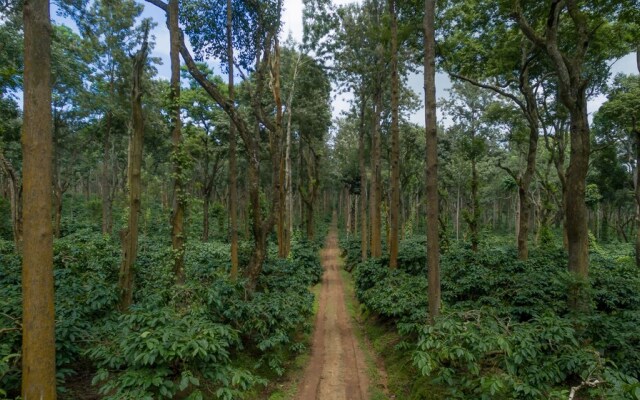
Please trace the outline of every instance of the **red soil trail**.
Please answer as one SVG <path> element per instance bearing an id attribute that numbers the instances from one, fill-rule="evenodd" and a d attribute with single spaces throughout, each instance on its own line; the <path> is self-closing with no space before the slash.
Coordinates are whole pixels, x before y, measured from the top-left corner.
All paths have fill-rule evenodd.
<path id="1" fill-rule="evenodd" d="M 321 253 L 324 272 L 312 344 L 312 355 L 298 388 L 296 400 L 367 400 L 370 382 L 366 372 L 366 364 L 364 354 L 354 334 L 351 323 L 351 319 L 345 305 L 344 291 L 339 262 L 339 251 L 337 241 L 337 230 L 334 222 L 326 241 L 325 247 Z"/>

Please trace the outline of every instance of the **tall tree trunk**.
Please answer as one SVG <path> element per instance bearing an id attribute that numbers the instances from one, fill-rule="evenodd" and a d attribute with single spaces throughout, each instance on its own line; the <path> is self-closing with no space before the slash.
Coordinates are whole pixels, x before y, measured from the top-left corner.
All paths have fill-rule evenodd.
<path id="1" fill-rule="evenodd" d="M 456 234 L 456 241 L 459 241 L 460 225 L 460 219 L 461 201 L 462 203 L 461 195 L 460 191 L 461 191 L 460 185 L 459 183 L 457 187 L 456 208 L 455 214 Z"/>
<path id="2" fill-rule="evenodd" d="M 209 234 L 210 220 L 209 213 L 211 198 L 210 200 L 211 195 L 210 191 L 205 191 L 203 197 L 203 227 L 202 242 L 209 242 Z"/>
<path id="3" fill-rule="evenodd" d="M 289 239 L 287 233 L 285 212 L 286 214 L 285 171 L 285 161 L 283 149 L 284 142 L 282 132 L 283 111 L 281 93 L 280 64 L 280 49 L 277 37 L 274 37 L 274 53 L 270 59 L 271 65 L 271 80 L 270 84 L 275 104 L 275 126 L 271 129 L 270 142 L 270 148 L 272 161 L 274 165 L 274 204 L 276 215 L 276 230 L 278 245 L 278 256 L 285 259 L 288 255 L 288 243 Z"/>
<path id="4" fill-rule="evenodd" d="M 10 162 L 6 158 L 0 148 L 0 168 L 8 180 L 8 187 L 11 212 L 12 230 L 15 248 L 16 252 L 21 253 L 23 240 L 22 187 L 20 180 L 15 170 Z"/>
<path id="5" fill-rule="evenodd" d="M 68 185 L 66 182 L 60 182 L 59 177 L 55 178 L 53 198 L 54 202 L 54 226 L 53 224 L 54 236 L 56 238 L 61 238 L 61 221 L 63 206 L 63 196 L 67 189 Z"/>
<path id="6" fill-rule="evenodd" d="M 53 151 L 51 97 L 51 26 L 48 0 L 25 0 L 23 12 L 24 32 L 24 105 L 22 137 L 23 167 L 23 226 L 24 248 L 22 264 L 22 295 L 23 309 L 22 332 L 22 399 L 56 399 L 54 286 L 53 267 L 53 243 L 51 213 L 52 201 L 52 155 Z"/>
<path id="7" fill-rule="evenodd" d="M 313 240 L 315 236 L 314 233 L 314 215 L 313 204 L 309 202 L 310 203 L 305 203 L 305 219 L 306 231 L 307 239 L 312 240 Z"/>
<path id="8" fill-rule="evenodd" d="M 209 241 L 209 228 L 210 224 L 209 209 L 212 191 L 213 176 L 209 175 L 210 162 L 209 139 L 208 137 L 201 140 L 204 147 L 203 173 L 202 188 L 201 192 L 203 203 L 203 209 L 202 242 L 205 243 Z"/>
<path id="9" fill-rule="evenodd" d="M 314 210 L 319 184 L 319 179 L 317 167 L 318 159 L 310 143 L 307 146 L 306 152 L 301 146 L 300 150 L 301 154 L 301 160 L 304 164 L 304 168 L 306 171 L 306 185 L 300 184 L 299 189 L 301 200 L 304 204 L 305 208 L 305 223 L 307 239 L 312 240 L 314 239 Z M 326 204 L 327 195 L 325 191 L 324 196 L 324 204 Z M 326 210 L 326 205 L 323 206 Z"/>
<path id="10" fill-rule="evenodd" d="M 636 211 L 636 246 L 635 244 L 636 256 L 635 254 L 637 268 L 640 268 L 640 180 L 638 177 L 638 172 L 640 172 L 640 129 L 635 129 L 633 133 L 635 138 L 636 146 L 636 166 L 635 189 Z M 640 63 L 639 68 L 640 70 Z"/>
<path id="11" fill-rule="evenodd" d="M 60 238 L 61 232 L 62 202 L 63 195 L 66 190 L 65 185 L 61 181 L 57 148 L 59 135 L 59 128 L 60 120 L 53 106 L 53 156 L 52 164 L 53 172 L 53 208 L 54 212 L 53 227 L 53 232 L 54 238 Z"/>
<path id="12" fill-rule="evenodd" d="M 245 272 L 248 279 L 249 290 L 254 291 L 266 255 L 267 247 L 267 234 L 273 227 L 273 222 L 263 220 L 261 201 L 260 203 L 260 156 L 259 145 L 257 141 L 260 136 L 259 127 L 256 122 L 255 131 L 255 137 L 250 143 L 248 151 L 248 174 L 249 194 L 252 220 L 251 229 L 254 240 L 254 247 L 247 267 Z M 274 192 L 274 196 L 277 196 L 277 192 Z"/>
<path id="13" fill-rule="evenodd" d="M 522 52 L 520 84 L 520 90 L 526 100 L 522 106 L 529 125 L 529 139 L 525 170 L 520 179 L 518 179 L 520 209 L 519 234 L 517 238 L 518 250 L 518 258 L 521 260 L 527 260 L 528 256 L 528 241 L 529 221 L 531 210 L 531 203 L 529 195 L 530 185 L 533 179 L 535 173 L 537 152 L 539 133 L 539 116 L 536 96 L 529 82 L 528 64 L 527 61 L 529 52 L 528 48 L 524 47 Z"/>
<path id="14" fill-rule="evenodd" d="M 480 212 L 478 192 L 479 186 L 479 178 L 477 168 L 477 162 L 476 157 L 474 154 L 471 158 L 471 170 L 472 174 L 471 179 L 471 212 L 468 221 L 471 239 L 471 248 L 473 252 L 478 252 L 479 236 L 478 228 Z M 472 143 L 474 142 L 475 130 L 472 134 Z"/>
<path id="15" fill-rule="evenodd" d="M 521 188 L 522 187 L 518 186 L 518 196 L 515 203 L 515 220 L 514 222 L 515 226 L 515 230 L 516 242 L 518 242 L 521 235 L 520 236 L 520 231 L 521 225 L 520 227 L 521 215 L 521 211 L 522 201 L 520 200 Z M 526 193 L 523 194 L 526 196 Z"/>
<path id="16" fill-rule="evenodd" d="M 567 237 L 568 241 L 569 269 L 582 281 L 587 279 L 589 262 L 588 255 L 588 218 L 585 200 L 586 177 L 588 169 L 590 145 L 590 138 L 586 106 L 586 96 L 582 92 L 582 104 L 578 105 L 579 110 L 574 110 L 571 116 L 571 155 L 566 177 L 565 206 Z M 587 306 L 584 298 L 586 294 L 582 287 L 587 282 L 580 282 L 576 292 L 572 294 L 571 308 L 580 311 Z"/>
<path id="17" fill-rule="evenodd" d="M 174 175 L 173 184 L 173 206 L 171 218 L 171 234 L 173 254 L 173 267 L 176 281 L 179 285 L 184 282 L 184 249 L 185 239 L 184 224 L 186 204 L 186 197 L 182 156 L 183 150 L 181 129 L 180 102 L 180 61 L 179 56 L 180 48 L 179 7 L 178 0 L 169 0 L 168 7 L 168 21 L 170 37 L 170 51 L 171 71 L 170 90 L 172 134 L 173 170 Z"/>
<path id="18" fill-rule="evenodd" d="M 128 227 L 122 232 L 123 242 L 123 257 L 119 272 L 120 310 L 126 312 L 132 304 L 133 297 L 134 265 L 137 256 L 138 238 L 138 224 L 141 207 L 141 173 L 144 131 L 144 121 L 142 105 L 142 94 L 141 81 L 147 55 L 147 47 L 148 25 L 146 25 L 143 42 L 141 48 L 133 58 L 132 101 L 132 128 L 129 139 L 128 160 L 128 172 L 127 176 L 129 191 L 129 206 Z"/>
<path id="19" fill-rule="evenodd" d="M 291 131 L 292 123 L 292 106 L 298 72 L 302 53 L 299 53 L 295 63 L 290 91 L 287 102 L 287 127 L 286 138 L 285 161 L 285 177 L 286 208 L 285 219 L 288 239 L 287 244 L 288 247 L 287 254 L 290 250 L 290 241 L 293 234 L 293 199 L 291 147 L 292 135 Z"/>
<path id="20" fill-rule="evenodd" d="M 433 324 L 440 312 L 441 293 L 440 280 L 440 268 L 439 219 L 438 168 L 437 141 L 436 100 L 435 75 L 435 0 L 425 0 L 424 4 L 425 10 L 423 23 L 424 37 L 424 81 L 425 95 L 426 173 L 427 219 L 427 257 L 428 279 L 428 302 L 430 323 Z"/>
<path id="21" fill-rule="evenodd" d="M 367 181 L 365 159 L 365 121 L 366 99 L 364 87 L 362 88 L 360 103 L 360 121 L 358 141 L 358 154 L 359 162 L 360 184 L 360 213 L 361 235 L 361 257 L 362 261 L 366 260 L 368 256 L 368 248 L 369 238 L 367 226 L 368 226 L 367 211 L 367 189 Z"/>
<path id="22" fill-rule="evenodd" d="M 381 186 L 380 182 L 381 178 L 380 153 L 381 153 L 380 134 L 380 116 L 382 105 L 382 97 L 381 88 L 378 87 L 374 96 L 374 107 L 372 129 L 372 138 L 371 165 L 371 177 L 370 204 L 371 242 L 371 257 L 378 258 L 382 256 L 381 239 Z M 377 85 L 381 85 L 378 81 Z"/>
<path id="23" fill-rule="evenodd" d="M 231 258 L 231 272 L 230 274 L 232 281 L 236 281 L 238 276 L 238 226 L 237 205 L 238 201 L 237 188 L 237 173 L 236 150 L 236 125 L 230 120 L 229 129 L 229 202 L 230 224 Z M 228 76 L 228 84 L 229 100 L 231 103 L 231 107 L 235 108 L 234 83 L 233 47 L 232 28 L 232 19 L 233 13 L 231 0 L 227 0 L 226 32 L 227 38 L 227 56 L 229 73 Z"/>
<path id="24" fill-rule="evenodd" d="M 636 223 L 637 227 L 636 236 L 636 264 L 639 269 L 640 267 L 640 182 L 636 176 L 635 187 L 635 196 L 637 205 L 636 210 Z M 640 129 L 636 128 L 634 132 L 636 144 L 636 172 L 639 173 L 640 171 Z M 640 44 L 638 44 L 636 52 L 637 62 L 637 69 L 640 74 Z"/>
<path id="25" fill-rule="evenodd" d="M 249 175 L 253 182 L 248 183 L 249 187 L 251 208 L 255 211 L 252 216 L 252 227 L 256 241 L 253 254 L 245 274 L 249 277 L 248 289 L 252 290 L 255 286 L 257 277 L 260 273 L 266 252 L 266 233 L 272 229 L 275 217 L 273 213 L 277 208 L 278 195 L 275 195 L 271 213 L 267 219 L 263 221 L 261 216 L 259 196 L 260 192 L 259 172 L 260 156 L 256 141 L 260 136 L 259 126 L 263 125 L 274 135 L 279 135 L 281 140 L 281 128 L 268 117 L 264 111 L 261 102 L 263 95 L 265 65 L 267 60 L 272 60 L 269 56 L 270 47 L 275 37 L 274 32 L 269 32 L 266 38 L 255 43 L 256 53 L 256 60 L 255 79 L 256 87 L 252 97 L 252 106 L 257 122 L 252 131 L 227 96 L 222 93 L 218 85 L 209 80 L 200 70 L 184 42 L 183 38 L 179 37 L 180 53 L 191 75 L 207 93 L 223 110 L 229 117 L 235 126 L 246 147 L 249 161 Z M 168 7 L 164 3 L 153 0 L 146 1 L 169 13 Z M 279 92 L 273 85 L 274 95 Z M 280 53 L 276 42 L 276 52 Z M 277 186 L 277 174 L 274 180 Z M 262 51 L 266 52 L 263 58 Z M 278 194 L 278 189 L 273 191 Z M 181 33 L 178 27 L 177 32 Z M 272 68 L 272 72 L 277 69 Z"/>
<path id="26" fill-rule="evenodd" d="M 399 116 L 398 108 L 399 98 L 399 85 L 400 87 L 398 68 L 398 32 L 397 21 L 395 9 L 395 0 L 388 0 L 389 12 L 391 19 L 391 198 L 389 212 L 390 216 L 389 252 L 389 265 L 392 270 L 398 268 L 398 251 L 400 223 L 399 225 L 400 197 L 400 157 Z"/>
<path id="27" fill-rule="evenodd" d="M 110 147 L 112 123 L 113 116 L 111 111 L 108 111 L 105 118 L 106 119 L 103 140 L 103 157 L 101 179 L 102 211 L 102 234 L 110 234 L 112 230 L 112 200 L 111 177 L 111 162 Z M 113 95 L 113 89 L 111 89 L 111 94 Z M 113 82 L 111 82 L 111 87 L 113 87 Z"/>
<path id="28" fill-rule="evenodd" d="M 586 92 L 589 81 L 582 73 L 591 37 L 591 31 L 588 25 L 589 17 L 576 2 L 553 1 L 550 5 L 544 35 L 540 36 L 534 28 L 529 24 L 520 8 L 515 8 L 513 16 L 522 31 L 529 40 L 548 55 L 556 77 L 558 97 L 561 104 L 570 112 L 570 138 L 571 148 L 569 164 L 566 174 L 566 182 L 564 196 L 569 261 L 568 268 L 576 277 L 576 282 L 569 295 L 569 306 L 573 311 L 584 312 L 588 306 L 587 282 L 589 262 L 588 255 L 588 218 L 585 197 L 586 177 L 588 170 L 590 147 L 590 135 L 587 110 L 587 97 Z M 560 44 L 558 38 L 560 34 L 567 34 L 559 31 L 560 17 L 566 7 L 568 16 L 576 27 L 570 35 L 575 42 L 570 55 L 564 53 L 566 46 Z"/>

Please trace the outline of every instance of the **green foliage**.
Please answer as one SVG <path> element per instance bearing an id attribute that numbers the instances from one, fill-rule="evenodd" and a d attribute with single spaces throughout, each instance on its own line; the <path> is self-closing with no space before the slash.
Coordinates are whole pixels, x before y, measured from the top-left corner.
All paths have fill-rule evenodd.
<path id="1" fill-rule="evenodd" d="M 13 234 L 11 223 L 11 214 L 10 205 L 8 200 L 4 198 L 0 198 L 0 240 L 12 240 Z"/>
<path id="2" fill-rule="evenodd" d="M 95 232 L 92 227 L 84 227 L 54 242 L 54 269 L 56 289 L 56 338 L 58 374 L 61 386 L 79 367 L 95 371 L 93 382 L 105 399 L 207 398 L 241 399 L 255 387 L 267 384 L 265 377 L 284 373 L 290 353 L 305 350 L 301 334 L 311 330 L 310 319 L 313 307 L 313 294 L 307 289 L 321 279 L 322 271 L 318 257 L 318 246 L 303 240 L 293 241 L 291 258 L 287 260 L 267 259 L 257 291 L 249 296 L 245 290 L 245 281 L 231 282 L 228 277 L 229 265 L 229 245 L 225 243 L 188 241 L 186 251 L 186 283 L 176 288 L 170 258 L 171 246 L 156 237 L 140 236 L 137 262 L 134 305 L 127 314 L 116 311 L 118 271 L 122 250 L 111 236 Z M 14 254 L 12 241 L 0 241 L 0 262 L 3 267 L 0 283 L 0 386 L 9 397 L 18 395 L 20 382 L 21 309 L 20 258 Z M 241 254 L 250 252 L 251 242 L 241 243 Z M 252 360 L 240 364 L 239 359 Z"/>
<path id="3" fill-rule="evenodd" d="M 518 260 L 515 248 L 494 243 L 475 253 L 464 247 L 456 246 L 440 258 L 444 314 L 433 327 L 424 325 L 427 318 L 427 283 L 426 256 L 423 238 L 408 238 L 400 247 L 399 268 L 392 272 L 385 257 L 355 264 L 354 275 L 356 296 L 365 307 L 383 322 L 395 324 L 401 337 L 398 348 L 415 352 L 413 356 L 416 365 L 430 385 L 443 390 L 443 398 L 484 398 L 489 399 L 566 398 L 570 387 L 590 378 L 606 382 L 594 389 L 580 391 L 581 395 L 588 392 L 591 398 L 634 398 L 640 362 L 640 279 L 628 246 L 596 247 L 591 254 L 589 296 L 593 310 L 576 320 L 567 310 L 568 291 L 575 279 L 566 269 L 567 259 L 562 247 L 533 248 L 526 263 Z M 347 254 L 359 259 L 359 241 L 342 240 Z"/>
<path id="4" fill-rule="evenodd" d="M 98 320 L 113 309 L 117 300 L 116 284 L 117 280 L 117 267 L 120 257 L 120 249 L 105 236 L 86 231 L 81 231 L 54 242 L 54 261 L 56 324 L 56 359 L 58 378 L 62 379 L 74 373 L 73 366 L 82 356 L 85 344 L 91 337 L 91 331 Z M 20 368 L 19 357 L 21 341 L 20 320 L 22 316 L 21 299 L 21 259 L 13 253 L 13 246 L 9 246 L 7 241 L 3 243 L 0 253 L 4 273 L 0 276 L 0 336 L 2 344 L 0 349 L 0 386 L 8 389 L 9 393 L 19 387 Z"/>
<path id="5" fill-rule="evenodd" d="M 159 310 L 136 308 L 131 313 L 121 315 L 103 325 L 97 335 L 98 343 L 87 352 L 98 368 L 94 383 L 104 383 L 99 390 L 107 399 L 136 398 L 172 398 L 179 392 L 196 396 L 201 387 L 200 378 L 219 384 L 227 390 L 221 393 L 237 393 L 259 382 L 257 378 L 242 371 L 235 371 L 230 365 L 230 348 L 239 344 L 238 333 L 227 325 L 213 322 L 200 310 L 190 310 L 181 314 L 170 306 Z M 242 374 L 244 379 L 236 378 L 228 379 L 229 374 Z M 224 395 L 217 398 L 229 398 Z"/>
<path id="6" fill-rule="evenodd" d="M 584 381 L 595 378 L 605 381 L 604 385 L 588 391 L 593 396 L 611 398 L 633 398 L 630 391 L 637 380 L 619 375 L 593 347 L 584 345 L 576 339 L 577 335 L 572 322 L 551 313 L 537 316 L 524 323 L 514 322 L 508 318 L 503 318 L 486 309 L 461 311 L 443 315 L 434 326 L 425 325 L 420 329 L 417 349 L 414 354 L 414 362 L 422 374 L 429 377 L 433 384 L 447 386 L 447 398 L 510 399 L 565 399 L 569 390 L 560 388 L 573 381 Z"/>
<path id="7" fill-rule="evenodd" d="M 363 292 L 361 299 L 373 312 L 387 319 L 397 320 L 401 322 L 406 321 L 422 321 L 426 319 L 427 299 L 426 301 L 427 285 L 427 281 L 423 278 L 417 278 L 401 270 L 395 270 L 388 273 L 385 277 L 378 276 L 384 284 L 376 284 L 370 289 Z"/>
<path id="8" fill-rule="evenodd" d="M 22 299 L 20 287 L 21 260 L 13 252 L 14 248 L 12 242 L 0 240 L 0 265 L 2 265 L 2 271 L 0 275 L 0 389 L 10 390 L 20 385 L 19 367 L 21 338 L 21 305 Z M 1 390 L 0 398 L 3 398 Z"/>
<path id="9" fill-rule="evenodd" d="M 313 296 L 307 288 L 318 281 L 320 267 L 316 249 L 303 242 L 294 243 L 292 260 L 268 260 L 264 266 L 257 291 L 248 297 L 244 289 L 244 281 L 232 282 L 228 279 L 229 249 L 228 244 L 189 242 L 186 253 L 186 281 L 184 286 L 176 288 L 171 285 L 171 269 L 161 256 L 140 266 L 139 274 L 146 283 L 139 288 L 139 303 L 129 314 L 121 315 L 106 323 L 96 335 L 100 340 L 87 351 L 94 364 L 100 367 L 94 381 L 102 384 L 101 391 L 115 398 L 172 398 L 178 394 L 206 398 L 239 399 L 254 386 L 267 384 L 260 376 L 266 373 L 280 375 L 284 372 L 286 354 L 304 349 L 298 334 L 311 328 L 308 323 L 312 310 Z M 235 359 L 240 352 L 249 355 L 254 359 L 250 369 L 235 365 Z M 194 378 L 185 380 L 185 375 Z"/>
<path id="10" fill-rule="evenodd" d="M 344 268 L 348 271 L 351 272 L 354 267 L 360 262 L 361 256 L 361 242 L 359 236 L 348 236 L 344 235 L 340 237 L 340 247 L 342 251 L 342 256 L 345 260 L 345 264 Z"/>

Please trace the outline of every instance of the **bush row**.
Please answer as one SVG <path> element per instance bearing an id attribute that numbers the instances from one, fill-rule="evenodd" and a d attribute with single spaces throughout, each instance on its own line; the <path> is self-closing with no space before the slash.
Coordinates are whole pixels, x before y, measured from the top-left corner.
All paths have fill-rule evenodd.
<path id="1" fill-rule="evenodd" d="M 217 398 L 224 399 L 240 399 L 249 391 L 266 383 L 265 378 L 283 373 L 286 359 L 291 353 L 304 350 L 303 333 L 310 330 L 313 296 L 307 288 L 318 282 L 322 273 L 316 245 L 300 240 L 293 243 L 292 256 L 284 261 L 271 256 L 266 261 L 256 292 L 247 294 L 244 281 L 229 281 L 229 244 L 188 242 L 186 252 L 185 285 L 175 286 L 172 271 L 170 246 L 143 236 L 140 241 L 140 252 L 136 264 L 135 304 L 127 314 L 116 311 L 118 270 L 121 255 L 119 245 L 107 236 L 88 231 L 74 233 L 54 242 L 54 268 L 56 291 L 56 338 L 58 374 L 62 397 L 75 398 L 75 393 L 64 393 L 66 384 L 74 381 L 79 373 L 91 372 L 94 385 L 105 399 Z M 3 266 L 0 285 L 0 398 L 18 396 L 20 375 L 20 320 L 21 316 L 20 263 L 9 242 L 0 242 L 0 262 Z M 247 259 L 252 243 L 241 243 L 240 257 Z"/>
<path id="2" fill-rule="evenodd" d="M 441 259 L 443 315 L 434 326 L 427 326 L 427 277 L 424 237 L 412 237 L 402 243 L 399 256 L 399 269 L 390 271 L 387 257 L 359 262 L 360 250 L 358 238 L 342 239 L 343 253 L 354 275 L 356 295 L 360 302 L 383 321 L 395 324 L 406 346 L 414 352 L 414 362 L 429 383 L 444 388 L 446 398 L 536 399 L 568 397 L 568 388 L 588 379 L 598 379 L 607 383 L 590 390 L 591 396 L 618 396 L 613 398 L 640 398 L 640 329 L 640 277 L 627 248 L 626 253 L 617 248 L 610 250 L 597 247 L 591 253 L 590 286 L 591 311 L 581 316 L 571 315 L 567 308 L 567 293 L 574 280 L 566 270 L 567 259 L 562 248 L 533 249 L 527 262 L 518 261 L 515 247 L 498 246 L 475 253 L 463 246 L 453 246 Z"/>

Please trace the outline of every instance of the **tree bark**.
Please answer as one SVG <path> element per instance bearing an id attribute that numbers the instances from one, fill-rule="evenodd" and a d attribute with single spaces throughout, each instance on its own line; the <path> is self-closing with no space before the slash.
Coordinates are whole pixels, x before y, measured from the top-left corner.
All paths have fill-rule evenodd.
<path id="1" fill-rule="evenodd" d="M 248 174 L 249 192 L 252 222 L 251 227 L 254 240 L 254 248 L 248 265 L 245 273 L 248 279 L 249 290 L 254 291 L 267 251 L 267 236 L 273 227 L 273 215 L 263 220 L 262 209 L 260 199 L 260 173 L 259 144 L 256 142 L 259 137 L 259 127 L 256 122 L 255 133 L 255 138 L 250 144 L 248 166 Z M 277 196 L 277 192 L 274 192 L 274 196 Z"/>
<path id="2" fill-rule="evenodd" d="M 360 103 L 360 121 L 358 141 L 359 172 L 360 174 L 360 209 L 361 239 L 361 258 L 364 262 L 368 257 L 368 243 L 369 243 L 367 211 L 367 195 L 367 181 L 365 159 L 365 121 L 366 99 L 364 87 L 362 88 Z"/>
<path id="3" fill-rule="evenodd" d="M 529 220 L 531 211 L 530 190 L 530 186 L 535 173 L 539 133 L 539 115 L 537 105 L 537 100 L 533 89 L 529 81 L 529 73 L 527 60 L 529 51 L 526 47 L 523 47 L 521 65 L 522 65 L 520 77 L 520 90 L 523 95 L 525 100 L 521 107 L 527 120 L 529 128 L 529 138 L 525 171 L 518 180 L 520 209 L 519 229 L 519 233 L 517 237 L 518 253 L 518 259 L 523 260 L 528 260 L 528 242 Z"/>
<path id="4" fill-rule="evenodd" d="M 292 115 L 293 111 L 292 106 L 298 72 L 302 53 L 299 53 L 294 68 L 292 82 L 287 102 L 287 127 L 286 138 L 285 161 L 285 175 L 286 211 L 285 219 L 287 232 L 287 237 L 288 253 L 290 249 L 290 243 L 293 232 L 293 199 L 291 147 L 292 135 L 291 131 L 292 123 Z"/>
<path id="5" fill-rule="evenodd" d="M 275 105 L 275 122 L 273 127 L 268 128 L 270 135 L 270 152 L 274 170 L 274 210 L 276 214 L 276 233 L 278 245 L 278 256 L 285 259 L 288 255 L 288 239 L 286 223 L 286 203 L 285 182 L 286 178 L 285 174 L 284 137 L 282 130 L 283 126 L 283 110 L 281 94 L 280 63 L 280 49 L 277 37 L 274 37 L 274 51 L 270 58 L 270 85 Z"/>
<path id="6" fill-rule="evenodd" d="M 54 184 L 54 194 L 53 198 L 54 202 L 54 223 L 53 227 L 54 231 L 54 238 L 61 238 L 61 221 L 63 206 L 63 197 L 69 186 L 68 182 L 60 182 L 60 178 L 56 177 Z"/>
<path id="7" fill-rule="evenodd" d="M 52 156 L 53 150 L 51 96 L 51 26 L 48 0 L 25 0 L 23 11 L 24 33 L 24 65 L 22 150 L 23 154 L 23 226 L 24 248 L 22 264 L 22 301 L 23 309 L 22 332 L 22 399 L 56 400 L 55 327 L 53 260 L 53 241 L 51 216 L 52 198 Z"/>
<path id="8" fill-rule="evenodd" d="M 380 134 L 380 116 L 382 105 L 382 90 L 378 81 L 374 97 L 374 107 L 372 129 L 372 149 L 370 157 L 371 159 L 371 180 L 370 203 L 371 243 L 371 257 L 378 258 L 382 256 L 381 239 L 381 186 L 380 182 L 381 178 L 380 153 L 381 153 Z"/>
<path id="9" fill-rule="evenodd" d="M 144 121 L 142 105 L 142 96 L 141 79 L 146 61 L 148 44 L 147 40 L 149 28 L 147 24 L 145 28 L 144 38 L 141 48 L 133 57 L 132 102 L 132 128 L 129 139 L 128 160 L 128 172 L 127 176 L 129 192 L 129 208 L 128 225 L 123 234 L 123 257 L 119 272 L 120 310 L 125 313 L 132 304 L 133 296 L 134 264 L 137 256 L 138 238 L 138 224 L 141 207 L 141 173 L 144 131 Z"/>
<path id="10" fill-rule="evenodd" d="M 236 133 L 236 125 L 230 120 L 229 127 L 229 198 L 230 228 L 231 254 L 231 270 L 230 274 L 232 281 L 236 281 L 238 276 L 238 226 L 237 205 L 238 201 L 237 188 Z M 234 83 L 234 64 L 232 28 L 232 21 L 233 13 L 231 0 L 227 0 L 226 32 L 227 40 L 227 56 L 229 73 L 228 78 L 228 84 L 229 100 L 231 107 L 235 109 Z"/>
<path id="11" fill-rule="evenodd" d="M 184 248 L 185 240 L 184 226 L 186 203 L 186 197 L 182 156 L 183 156 L 181 126 L 180 105 L 180 62 L 179 58 L 181 35 L 179 24 L 179 7 L 178 0 L 169 0 L 168 7 L 168 24 L 170 36 L 170 59 L 171 63 L 170 100 L 172 130 L 173 186 L 173 202 L 171 220 L 171 234 L 173 254 L 173 268 L 177 283 L 181 285 L 184 281 Z"/>
<path id="12" fill-rule="evenodd" d="M 101 178 L 102 211 L 102 234 L 111 234 L 112 228 L 112 207 L 111 170 L 110 140 L 112 125 L 112 112 L 108 111 L 105 117 L 105 128 L 103 138 L 103 158 Z M 113 78 L 111 78 L 111 95 L 113 95 Z"/>
<path id="13" fill-rule="evenodd" d="M 397 19 L 395 9 L 395 0 L 388 0 L 389 13 L 391 18 L 391 199 L 389 211 L 390 216 L 389 233 L 389 267 L 395 270 L 398 266 L 398 253 L 400 222 L 399 220 L 400 202 L 400 149 L 399 126 L 399 113 L 398 109 L 399 97 L 399 85 L 400 87 L 398 68 L 398 34 Z"/>
<path id="14" fill-rule="evenodd" d="M 437 140 L 436 102 L 435 71 L 435 0 L 425 0 L 423 25 L 424 35 L 424 79 L 425 101 L 425 111 L 426 165 L 427 226 L 427 252 L 429 320 L 432 325 L 440 312 L 441 295 L 440 278 L 439 210 L 438 177 L 437 169 L 438 165 Z"/>
<path id="15" fill-rule="evenodd" d="M 12 230 L 15 248 L 16 252 L 21 253 L 23 240 L 22 186 L 18 175 L 10 162 L 6 158 L 0 148 L 0 168 L 8 180 L 8 186 L 10 205 L 11 210 Z"/>
<path id="16" fill-rule="evenodd" d="M 255 246 L 248 266 L 244 274 L 250 278 L 247 284 L 247 288 L 250 292 L 255 288 L 257 277 L 260 273 L 266 252 L 266 232 L 270 232 L 274 223 L 274 214 L 277 204 L 278 195 L 274 195 L 274 202 L 270 215 L 263 220 L 260 208 L 260 184 L 259 180 L 260 150 L 256 141 L 260 137 L 259 124 L 263 125 L 271 132 L 278 132 L 276 125 L 265 113 L 261 104 L 264 82 L 264 63 L 269 59 L 268 52 L 274 36 L 273 32 L 268 33 L 267 37 L 262 41 L 255 43 L 256 51 L 256 62 L 255 77 L 256 87 L 254 92 L 250 93 L 254 115 L 257 121 L 252 131 L 241 115 L 237 111 L 232 101 L 221 92 L 220 88 L 203 74 L 188 49 L 182 36 L 182 32 L 178 29 L 180 45 L 180 52 L 189 72 L 198 83 L 207 93 L 223 110 L 230 118 L 246 147 L 249 166 L 249 194 L 250 206 L 254 212 L 251 215 L 253 235 L 255 240 Z M 168 6 L 160 0 L 145 0 L 148 2 L 168 13 Z M 263 60 L 261 51 L 265 52 Z"/>
<path id="17" fill-rule="evenodd" d="M 211 195 L 209 191 L 205 191 L 203 194 L 203 227 L 202 242 L 205 243 L 209 241 L 209 237 L 210 217 L 209 218 L 210 203 L 211 199 L 210 198 Z"/>
<path id="18" fill-rule="evenodd" d="M 636 203 L 636 241 L 635 245 L 636 255 L 635 254 L 636 262 L 636 266 L 640 269 L 640 180 L 638 177 L 638 172 L 640 172 L 640 129 L 634 129 L 633 134 L 635 138 L 636 152 L 636 169 L 635 186 L 634 190 Z"/>
<path id="19" fill-rule="evenodd" d="M 68 183 L 62 181 L 59 167 L 59 163 L 57 147 L 59 136 L 59 129 L 60 119 L 54 107 L 52 105 L 53 117 L 53 166 L 52 164 L 53 172 L 53 205 L 54 213 L 53 232 L 54 238 L 60 238 L 61 234 L 61 222 L 63 205 L 62 202 L 63 196 L 68 187 Z"/>
<path id="20" fill-rule="evenodd" d="M 306 150 L 301 147 L 301 155 L 305 171 L 306 169 L 306 186 L 301 184 L 299 187 L 299 193 L 305 209 L 305 223 L 307 239 L 313 240 L 315 235 L 314 228 L 314 216 L 315 202 L 317 197 L 317 193 L 319 185 L 319 179 L 317 167 L 318 159 L 311 144 L 312 143 L 307 143 Z M 325 193 L 324 199 L 326 203 L 326 191 Z"/>
<path id="21" fill-rule="evenodd" d="M 636 210 L 636 266 L 640 269 L 640 184 L 637 174 L 635 182 L 635 196 L 637 205 Z M 635 127 L 634 132 L 636 144 L 636 174 L 640 173 L 640 129 Z M 636 53 L 637 69 L 640 74 L 640 43 L 637 47 Z M 636 121 L 634 119 L 634 126 Z"/>
<path id="22" fill-rule="evenodd" d="M 471 179 L 471 212 L 468 218 L 468 223 L 470 231 L 471 243 L 471 248 L 473 252 L 478 252 L 479 236 L 478 228 L 480 211 L 478 191 L 479 187 L 479 178 L 477 168 L 477 162 L 475 152 L 471 158 L 471 170 L 472 174 Z M 472 143 L 475 143 L 475 130 L 472 130 Z"/>
<path id="23" fill-rule="evenodd" d="M 577 282 L 570 294 L 569 306 L 575 311 L 581 312 L 589 306 L 585 287 L 588 274 L 589 261 L 588 256 L 588 218 L 585 200 L 585 191 L 590 149 L 590 135 L 587 110 L 587 95 L 588 79 L 583 76 L 583 65 L 589 45 L 590 35 L 587 16 L 580 9 L 580 5 L 575 2 L 553 1 L 550 6 L 544 36 L 540 36 L 526 20 L 519 4 L 514 15 L 516 21 L 529 40 L 548 55 L 557 78 L 559 102 L 568 110 L 570 117 L 570 139 L 571 147 L 569 164 L 566 174 L 566 185 L 564 195 L 565 216 L 567 234 L 569 259 L 568 268 L 577 278 Z M 564 54 L 558 41 L 560 16 L 565 8 L 575 25 L 575 47 L 571 55 Z"/>

